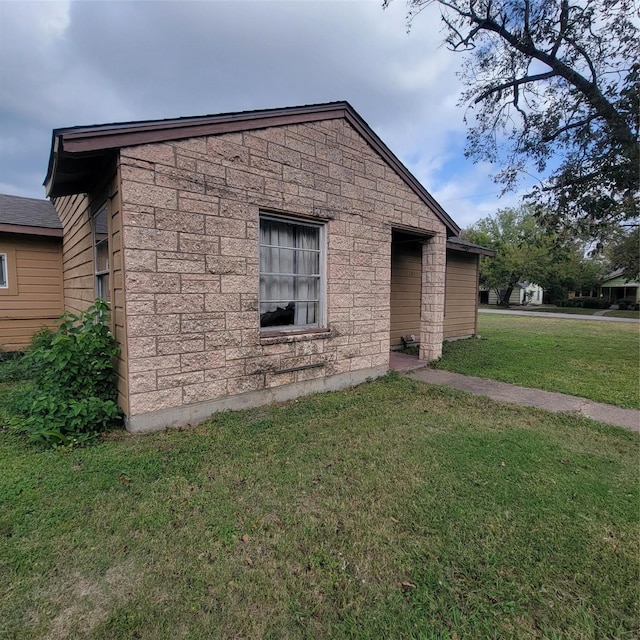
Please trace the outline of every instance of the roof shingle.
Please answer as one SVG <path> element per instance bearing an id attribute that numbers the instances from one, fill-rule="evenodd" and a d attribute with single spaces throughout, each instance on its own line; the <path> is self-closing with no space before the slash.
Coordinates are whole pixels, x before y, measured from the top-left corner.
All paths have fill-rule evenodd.
<path id="1" fill-rule="evenodd" d="M 13 225 L 54 229 L 62 229 L 62 226 L 52 203 L 48 200 L 43 200 L 16 196 L 4 194 L 0 194 L 0 224 Z"/>

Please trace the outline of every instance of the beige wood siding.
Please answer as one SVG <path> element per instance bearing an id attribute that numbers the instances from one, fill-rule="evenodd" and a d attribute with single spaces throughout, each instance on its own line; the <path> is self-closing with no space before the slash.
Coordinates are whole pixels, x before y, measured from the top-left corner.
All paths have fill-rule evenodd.
<path id="1" fill-rule="evenodd" d="M 127 347 L 124 284 L 124 255 L 122 237 L 122 218 L 120 169 L 119 165 L 109 186 L 110 202 L 109 208 L 110 216 L 110 235 L 109 244 L 111 256 L 111 272 L 110 277 L 112 316 L 112 327 L 120 348 L 120 352 L 116 364 L 118 379 L 119 403 L 127 416 L 129 411 Z"/>
<path id="2" fill-rule="evenodd" d="M 90 217 L 90 199 L 83 194 L 54 199 L 54 205 L 63 226 L 63 267 L 64 305 L 65 309 L 74 313 L 79 313 L 85 310 L 95 299 L 95 290 L 93 264 L 93 244 Z"/>
<path id="3" fill-rule="evenodd" d="M 391 346 L 397 346 L 402 344 L 401 336 L 414 335 L 419 342 L 420 336 L 420 327 L 422 280 L 421 276 L 422 262 L 422 245 L 418 242 L 392 244 L 391 259 L 391 327 L 390 332 Z"/>
<path id="4" fill-rule="evenodd" d="M 94 261 L 94 244 L 91 219 L 104 203 L 108 202 L 109 226 L 110 275 L 109 281 L 112 311 L 111 316 L 112 329 L 121 350 L 116 363 L 118 378 L 119 402 L 124 411 L 128 413 L 127 351 L 124 292 L 121 204 L 119 167 L 113 165 L 112 169 L 106 172 L 107 179 L 88 194 L 80 194 L 58 198 L 54 200 L 55 207 L 63 226 L 63 261 L 64 303 L 65 309 L 74 313 L 84 312 L 94 301 L 96 296 Z"/>
<path id="5" fill-rule="evenodd" d="M 474 254 L 459 253 L 454 251 L 447 251 L 445 298 L 444 339 L 469 336 L 475 334 L 477 330 L 476 320 L 477 315 L 478 279 L 478 257 Z"/>
<path id="6" fill-rule="evenodd" d="M 0 253 L 6 253 L 9 259 L 9 288 L 4 292 L 0 291 L 0 347 L 8 351 L 22 349 L 28 346 L 31 336 L 43 326 L 53 327 L 57 318 L 61 315 L 63 310 L 62 295 L 62 262 L 61 239 L 55 238 L 0 233 Z"/>

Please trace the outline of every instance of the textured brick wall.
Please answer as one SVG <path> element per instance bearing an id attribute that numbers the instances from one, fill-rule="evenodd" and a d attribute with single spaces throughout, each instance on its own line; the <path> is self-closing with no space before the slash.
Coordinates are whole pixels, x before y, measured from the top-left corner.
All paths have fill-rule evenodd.
<path id="1" fill-rule="evenodd" d="M 121 150 L 122 211 L 131 416 L 309 379 L 383 365 L 388 362 L 389 332 L 390 240 L 393 225 L 425 230 L 436 235 L 426 246 L 424 258 L 423 354 L 439 354 L 442 332 L 445 249 L 444 226 L 343 119 L 128 148 Z M 260 209 L 327 220 L 327 311 L 330 332 L 322 335 L 260 338 L 258 325 L 258 237 Z M 287 373 L 281 371 L 312 364 L 322 367 Z"/>

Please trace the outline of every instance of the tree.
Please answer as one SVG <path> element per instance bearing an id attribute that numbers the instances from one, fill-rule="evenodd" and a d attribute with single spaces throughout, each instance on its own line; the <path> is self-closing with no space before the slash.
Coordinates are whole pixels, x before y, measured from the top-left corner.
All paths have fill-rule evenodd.
<path id="1" fill-rule="evenodd" d="M 469 58 L 460 75 L 467 88 L 460 102 L 470 107 L 465 118 L 468 125 L 467 157 L 501 164 L 496 180 L 507 190 L 515 188 L 521 175 L 533 168 L 541 181 L 528 195 L 530 201 L 541 205 L 537 215 L 553 230 L 564 228 L 598 239 L 622 221 L 638 218 L 640 182 L 638 137 L 640 122 L 640 72 L 638 31 L 632 20 L 634 0 L 409 0 L 409 24 L 421 11 L 438 4 L 446 32 L 446 45 L 455 52 L 466 52 Z"/>
<path id="2" fill-rule="evenodd" d="M 519 282 L 528 281 L 539 283 L 545 272 L 549 254 L 550 245 L 549 236 L 541 230 L 530 208 L 522 207 L 518 209 L 501 209 L 495 215 L 484 218 L 463 232 L 463 236 L 470 241 L 492 249 L 497 253 L 491 258 L 482 258 L 480 268 L 480 284 L 498 292 L 498 303 L 507 306 L 512 292 Z"/>
<path id="3" fill-rule="evenodd" d="M 605 254 L 608 258 L 612 269 L 623 269 L 623 276 L 629 281 L 636 280 L 640 280 L 640 227 L 637 227 L 631 231 L 626 233 L 622 232 L 617 237 L 613 239 L 605 249 Z"/>
<path id="4" fill-rule="evenodd" d="M 495 215 L 484 218 L 463 232 L 464 238 L 492 249 L 496 252 L 495 257 L 480 259 L 480 283 L 498 292 L 499 304 L 507 306 L 513 289 L 521 282 L 534 282 L 551 294 L 552 302 L 566 298 L 569 291 L 593 288 L 602 272 L 601 266 L 595 261 L 589 261 L 584 258 L 584 246 L 581 242 L 552 233 L 543 227 L 536 216 L 533 207 L 525 205 L 517 209 L 501 209 Z"/>

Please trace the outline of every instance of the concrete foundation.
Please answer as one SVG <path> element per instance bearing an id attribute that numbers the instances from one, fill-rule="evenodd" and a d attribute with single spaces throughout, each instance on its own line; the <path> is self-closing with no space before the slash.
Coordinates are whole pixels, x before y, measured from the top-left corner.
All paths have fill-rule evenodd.
<path id="1" fill-rule="evenodd" d="M 126 420 L 126 429 L 133 433 L 150 433 L 172 427 L 196 424 L 205 420 L 216 412 L 228 410 L 238 410 L 287 401 L 306 395 L 321 392 L 340 390 L 386 374 L 388 367 L 384 365 L 295 383 L 226 397 L 214 400 L 191 404 L 132 416 Z"/>

